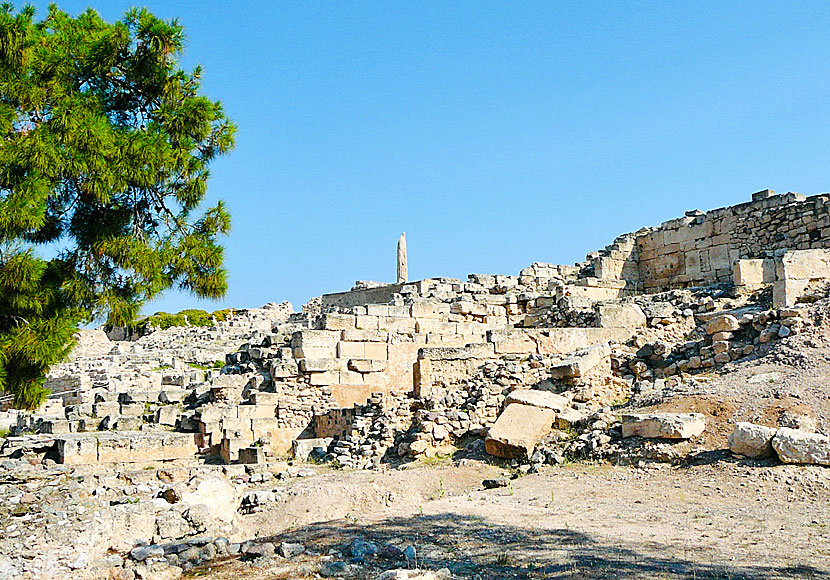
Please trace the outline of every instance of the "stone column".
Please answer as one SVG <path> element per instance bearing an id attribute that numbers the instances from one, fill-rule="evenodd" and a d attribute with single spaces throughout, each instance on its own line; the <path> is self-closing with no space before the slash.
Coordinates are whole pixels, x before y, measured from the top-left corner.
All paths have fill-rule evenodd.
<path id="1" fill-rule="evenodd" d="M 405 231 L 400 237 L 397 243 L 397 284 L 408 282 L 408 270 L 407 255 Z"/>

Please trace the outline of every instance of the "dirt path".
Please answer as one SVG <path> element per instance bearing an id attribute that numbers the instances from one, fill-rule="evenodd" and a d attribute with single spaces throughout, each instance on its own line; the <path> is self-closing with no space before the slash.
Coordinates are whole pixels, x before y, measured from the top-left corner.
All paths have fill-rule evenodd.
<path id="1" fill-rule="evenodd" d="M 482 466 L 453 467 L 443 466 L 420 467 L 413 472 L 424 482 L 424 501 L 407 501 L 351 514 L 347 518 L 299 526 L 273 537 L 275 541 L 302 541 L 310 551 L 322 555 L 344 550 L 355 537 L 397 546 L 416 545 L 418 564 L 427 569 L 449 568 L 458 578 L 830 578 L 830 534 L 826 526 L 830 512 L 830 469 L 756 464 L 720 457 L 714 463 L 689 467 L 644 469 L 576 464 L 512 480 L 508 487 L 484 491 L 480 485 L 471 485 L 470 471 L 480 475 Z M 202 573 L 211 578 L 311 578 L 319 556 L 305 556 L 293 561 L 283 561 L 264 569 L 236 561 Z M 382 567 L 365 564 L 356 569 L 354 577 L 374 577 Z M 391 485 L 397 477 L 393 474 L 387 481 Z"/>

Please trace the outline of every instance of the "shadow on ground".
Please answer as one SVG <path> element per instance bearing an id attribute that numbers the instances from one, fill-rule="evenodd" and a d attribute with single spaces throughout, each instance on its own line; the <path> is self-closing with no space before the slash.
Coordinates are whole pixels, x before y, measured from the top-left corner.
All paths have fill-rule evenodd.
<path id="1" fill-rule="evenodd" d="M 410 544 L 417 548 L 416 566 L 429 569 L 449 568 L 456 577 L 474 579 L 599 579 L 604 578 L 639 579 L 709 579 L 754 580 L 781 578 L 830 578 L 830 572 L 807 566 L 742 566 L 708 563 L 704 554 L 694 555 L 695 548 L 690 546 L 688 553 L 682 557 L 667 555 L 665 547 L 654 543 L 637 546 L 626 543 L 623 537 L 617 545 L 611 545 L 581 533 L 566 529 L 526 529 L 493 523 L 481 518 L 448 514 L 394 518 L 365 526 L 340 520 L 303 526 L 273 537 L 272 541 L 303 542 L 309 549 L 325 554 L 331 549 L 344 551 L 351 541 L 357 538 L 381 544 L 389 543 L 401 547 Z M 377 563 L 377 570 L 365 576 L 371 578 L 380 571 L 395 566 Z"/>

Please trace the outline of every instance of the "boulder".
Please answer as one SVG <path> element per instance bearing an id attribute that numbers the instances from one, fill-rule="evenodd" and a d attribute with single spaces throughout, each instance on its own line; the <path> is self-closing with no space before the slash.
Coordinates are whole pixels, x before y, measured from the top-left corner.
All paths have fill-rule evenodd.
<path id="1" fill-rule="evenodd" d="M 599 365 L 610 356 L 611 352 L 610 346 L 606 343 L 601 343 L 584 349 L 573 352 L 571 355 L 551 367 L 551 377 L 554 379 L 572 379 L 582 377 Z M 610 362 L 608 369 L 610 373 Z"/>
<path id="2" fill-rule="evenodd" d="M 490 429 L 485 440 L 485 450 L 491 455 L 506 458 L 519 458 L 530 457 L 536 445 L 550 430 L 556 415 L 554 410 L 513 403 L 507 406 Z"/>
<path id="3" fill-rule="evenodd" d="M 795 429 L 780 428 L 772 440 L 772 446 L 783 463 L 830 465 L 830 439 L 826 436 Z"/>
<path id="4" fill-rule="evenodd" d="M 730 314 L 723 314 L 713 318 L 706 324 L 705 329 L 708 334 L 712 335 L 721 332 L 733 332 L 740 329 L 740 322 L 736 317 Z"/>
<path id="5" fill-rule="evenodd" d="M 735 425 L 735 429 L 728 439 L 728 445 L 730 450 L 734 453 L 752 458 L 759 458 L 772 456 L 773 451 L 772 444 L 772 440 L 777 431 L 776 429 L 746 422 L 739 422 Z"/>
<path id="6" fill-rule="evenodd" d="M 648 438 L 687 439 L 701 434 L 705 428 L 705 416 L 699 413 L 678 414 L 670 413 L 652 413 L 648 414 L 631 414 L 623 415 L 621 419 L 622 425 L 622 438 L 636 436 Z"/>
<path id="7" fill-rule="evenodd" d="M 517 389 L 508 394 L 506 400 L 506 404 L 517 403 L 536 407 L 549 409 L 560 412 L 568 407 L 569 402 L 566 397 L 545 391 L 522 389 Z"/>

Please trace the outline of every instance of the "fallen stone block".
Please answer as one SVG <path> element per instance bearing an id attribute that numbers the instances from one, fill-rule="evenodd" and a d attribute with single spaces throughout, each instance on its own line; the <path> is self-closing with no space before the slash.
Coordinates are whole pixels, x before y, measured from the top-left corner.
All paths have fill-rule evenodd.
<path id="1" fill-rule="evenodd" d="M 826 436 L 801 430 L 786 428 L 780 428 L 772 440 L 772 446 L 781 461 L 785 463 L 805 464 L 830 465 L 830 439 Z"/>
<path id="2" fill-rule="evenodd" d="M 168 426 L 175 426 L 180 415 L 180 411 L 178 407 L 171 405 L 166 405 L 157 408 L 155 418 L 157 424 Z"/>
<path id="3" fill-rule="evenodd" d="M 708 334 L 712 335 L 721 332 L 733 332 L 740 329 L 740 322 L 736 317 L 730 314 L 723 314 L 725 315 L 720 315 L 713 318 L 706 323 L 705 329 Z"/>
<path id="4" fill-rule="evenodd" d="M 701 434 L 705 428 L 705 418 L 703 414 L 697 413 L 678 414 L 668 413 L 652 413 L 648 414 L 633 414 L 623 415 L 621 419 L 622 425 L 622 438 L 636 436 L 648 438 L 687 439 Z"/>
<path id="5" fill-rule="evenodd" d="M 594 306 L 597 317 L 597 325 L 602 328 L 613 327 L 624 327 L 628 328 L 643 327 L 647 326 L 647 317 L 641 308 L 636 304 L 632 302 L 617 303 L 615 302 L 608 302 L 604 303 L 598 303 Z"/>
<path id="6" fill-rule="evenodd" d="M 551 377 L 554 379 L 572 379 L 582 377 L 602 363 L 610 356 L 611 352 L 610 346 L 606 343 L 602 343 L 580 350 L 576 351 L 559 363 L 551 367 Z M 610 372 L 610 362 L 607 370 Z"/>
<path id="7" fill-rule="evenodd" d="M 507 406 L 490 429 L 485 441 L 485 449 L 491 455 L 506 458 L 519 458 L 530 457 L 536 445 L 550 430 L 556 415 L 554 410 L 513 403 Z"/>
<path id="8" fill-rule="evenodd" d="M 567 430 L 573 428 L 588 417 L 588 413 L 583 412 L 572 408 L 566 408 L 559 412 L 558 411 L 555 421 L 555 425 L 557 429 Z"/>
<path id="9" fill-rule="evenodd" d="M 509 393 L 506 399 L 506 404 L 517 403 L 546 409 L 550 409 L 559 412 L 563 411 L 569 406 L 569 402 L 566 397 L 545 391 L 525 389 L 518 389 Z"/>
<path id="10" fill-rule="evenodd" d="M 739 422 L 735 425 L 735 429 L 728 439 L 728 445 L 730 450 L 734 453 L 751 458 L 759 458 L 768 457 L 773 454 L 772 441 L 777 432 L 776 429 L 746 422 Z"/>

